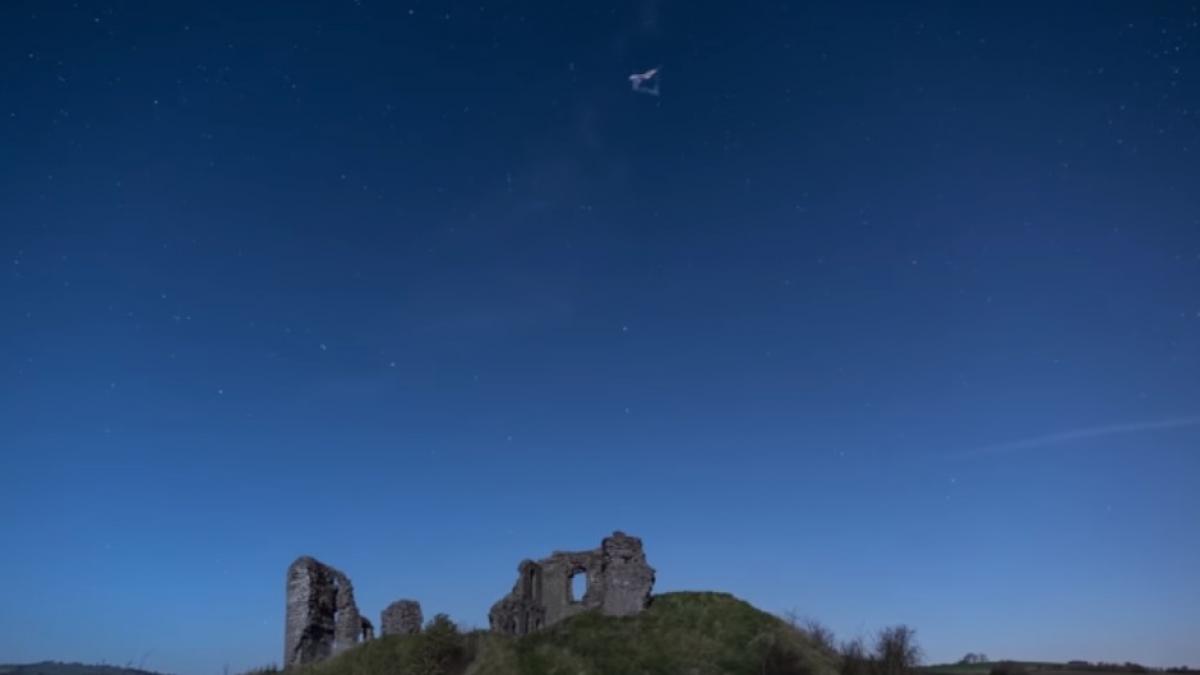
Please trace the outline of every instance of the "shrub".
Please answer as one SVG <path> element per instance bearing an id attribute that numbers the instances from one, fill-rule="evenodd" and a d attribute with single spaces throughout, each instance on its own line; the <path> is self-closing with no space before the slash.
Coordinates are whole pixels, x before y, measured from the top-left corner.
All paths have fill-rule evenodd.
<path id="1" fill-rule="evenodd" d="M 915 640 L 915 630 L 907 626 L 899 625 L 882 630 L 877 637 L 874 656 L 876 664 L 875 670 L 878 675 L 906 675 L 914 670 L 920 664 L 921 652 Z"/>
<path id="2" fill-rule="evenodd" d="M 871 675 L 873 668 L 872 660 L 868 654 L 861 639 L 856 638 L 842 643 L 839 650 L 840 654 L 839 675 Z"/>
<path id="3" fill-rule="evenodd" d="M 837 651 L 834 633 L 829 628 L 818 621 L 810 619 L 805 621 L 800 629 L 809 639 L 813 644 L 827 653 L 836 655 Z"/>
<path id="4" fill-rule="evenodd" d="M 423 675 L 445 675 L 462 666 L 468 659 L 468 651 L 464 640 L 455 623 L 446 614 L 437 614 L 425 627 L 417 646 L 415 654 L 419 673 Z"/>

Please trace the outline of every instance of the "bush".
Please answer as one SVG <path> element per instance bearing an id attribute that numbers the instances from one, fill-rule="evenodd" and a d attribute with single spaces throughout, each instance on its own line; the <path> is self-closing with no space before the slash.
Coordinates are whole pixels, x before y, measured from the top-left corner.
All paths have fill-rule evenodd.
<path id="1" fill-rule="evenodd" d="M 467 647 L 456 625 L 446 614 L 438 614 L 424 627 L 423 639 L 418 642 L 416 653 L 418 672 L 424 675 L 446 675 L 462 665 L 468 660 Z"/>
<path id="2" fill-rule="evenodd" d="M 817 621 L 811 619 L 806 621 L 800 629 L 808 638 L 813 644 L 827 653 L 836 655 L 837 651 L 834 633 L 829 628 Z"/>
<path id="3" fill-rule="evenodd" d="M 806 637 L 809 642 L 830 656 L 836 656 L 838 652 L 834 632 L 818 620 L 803 617 L 794 610 L 785 613 L 783 617 L 786 624 L 794 630 Z"/>
<path id="4" fill-rule="evenodd" d="M 907 626 L 901 625 L 881 630 L 876 641 L 874 658 L 876 662 L 875 672 L 879 675 L 908 675 L 920 664 L 921 651 L 915 640 L 915 630 Z"/>
<path id="5" fill-rule="evenodd" d="M 874 668 L 872 661 L 866 650 L 862 640 L 856 639 L 842 643 L 840 649 L 840 664 L 839 671 L 840 675 L 871 675 Z"/>

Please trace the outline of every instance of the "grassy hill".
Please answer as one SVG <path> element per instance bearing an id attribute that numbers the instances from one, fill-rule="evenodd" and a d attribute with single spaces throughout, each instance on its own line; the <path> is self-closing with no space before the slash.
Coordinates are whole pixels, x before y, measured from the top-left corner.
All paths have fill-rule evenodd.
<path id="1" fill-rule="evenodd" d="M 302 669 L 303 675 L 680 675 L 836 675 L 836 656 L 819 648 L 805 634 L 794 629 L 781 620 L 725 593 L 673 593 L 656 596 L 650 608 L 637 616 L 618 618 L 588 612 L 529 636 L 512 638 L 480 631 L 459 635 L 448 622 L 415 636 L 390 636 L 372 641 L 325 662 Z"/>
<path id="2" fill-rule="evenodd" d="M 0 665 L 0 675 L 159 675 L 150 671 L 107 665 L 87 665 L 79 663 L 66 663 L 48 661 L 32 664 L 22 664 Z"/>

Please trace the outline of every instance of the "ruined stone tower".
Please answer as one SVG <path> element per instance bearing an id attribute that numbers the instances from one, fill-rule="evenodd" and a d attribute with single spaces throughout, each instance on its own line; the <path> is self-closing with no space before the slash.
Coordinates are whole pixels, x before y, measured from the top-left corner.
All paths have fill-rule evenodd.
<path id="1" fill-rule="evenodd" d="M 304 555 L 291 564 L 287 570 L 284 667 L 303 665 L 320 661 L 340 652 L 362 640 L 369 639 L 374 632 L 370 622 L 361 616 L 355 602 L 352 584 L 345 574 L 310 557 Z"/>
<path id="2" fill-rule="evenodd" d="M 422 628 L 423 618 L 420 603 L 414 600 L 398 600 L 389 605 L 381 614 L 381 634 L 385 636 L 392 635 L 410 635 L 420 633 Z"/>
<path id="3" fill-rule="evenodd" d="M 518 566 L 518 578 L 511 592 L 494 605 L 488 614 L 492 631 L 515 635 L 523 635 L 587 610 L 598 610 L 607 615 L 622 616 L 635 614 L 643 610 L 649 603 L 655 572 L 646 561 L 641 540 L 618 531 L 604 539 L 599 549 L 574 552 L 556 552 L 540 561 L 524 560 Z M 586 575 L 587 589 L 581 598 L 572 597 L 572 578 L 580 574 Z"/>

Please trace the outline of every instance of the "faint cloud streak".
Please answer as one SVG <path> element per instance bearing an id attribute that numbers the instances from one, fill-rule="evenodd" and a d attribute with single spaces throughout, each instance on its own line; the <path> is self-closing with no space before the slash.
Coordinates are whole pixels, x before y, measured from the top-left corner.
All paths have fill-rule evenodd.
<path id="1" fill-rule="evenodd" d="M 1069 430 L 982 447 L 962 453 L 960 457 L 977 457 L 1004 454 L 1025 450 L 1061 445 L 1079 440 L 1128 434 L 1200 426 L 1200 416 L 1178 418 L 1092 427 Z"/>

